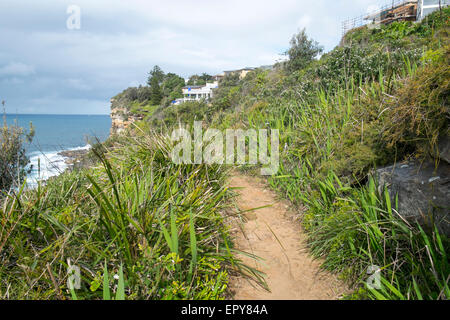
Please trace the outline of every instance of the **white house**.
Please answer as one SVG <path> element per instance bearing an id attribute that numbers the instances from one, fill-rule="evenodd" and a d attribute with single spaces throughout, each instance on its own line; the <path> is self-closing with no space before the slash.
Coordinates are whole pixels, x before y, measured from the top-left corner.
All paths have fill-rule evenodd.
<path id="1" fill-rule="evenodd" d="M 450 5 L 450 0 L 418 0 L 417 17 L 417 21 L 420 21 L 425 17 L 431 13 L 444 7 Z"/>
<path id="2" fill-rule="evenodd" d="M 191 101 L 210 100 L 213 96 L 213 89 L 218 88 L 218 81 L 216 81 L 212 83 L 207 83 L 206 85 L 200 86 L 187 86 L 182 88 L 183 98 L 176 100 L 172 103 L 176 105 L 184 102 Z"/>

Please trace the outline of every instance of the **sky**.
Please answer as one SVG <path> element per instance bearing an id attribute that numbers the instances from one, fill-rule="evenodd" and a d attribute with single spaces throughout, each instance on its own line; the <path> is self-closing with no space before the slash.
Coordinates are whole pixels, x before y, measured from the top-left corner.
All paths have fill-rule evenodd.
<path id="1" fill-rule="evenodd" d="M 157 64 L 166 72 L 174 72 L 186 78 L 193 74 L 217 74 L 223 71 L 272 64 L 283 58 L 293 34 L 304 28 L 310 37 L 316 40 L 328 51 L 334 48 L 340 42 L 342 21 L 365 13 L 390 1 L 386 0 L 226 0 L 165 1 L 141 0 L 0 0 L 0 100 L 6 100 L 6 113 L 53 114 L 110 114 L 110 98 L 130 86 L 144 85 L 149 71 Z"/>

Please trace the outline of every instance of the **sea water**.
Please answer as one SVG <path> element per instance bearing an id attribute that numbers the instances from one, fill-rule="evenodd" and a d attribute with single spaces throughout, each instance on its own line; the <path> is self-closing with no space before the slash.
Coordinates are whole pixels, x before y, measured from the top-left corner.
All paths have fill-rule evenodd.
<path id="1" fill-rule="evenodd" d="M 12 125 L 15 123 L 29 132 L 30 122 L 32 123 L 35 133 L 32 143 L 25 143 L 26 153 L 30 160 L 31 173 L 27 177 L 27 183 L 30 188 L 39 180 L 44 180 L 57 175 L 66 170 L 68 166 L 65 162 L 65 158 L 57 153 L 65 150 L 90 149 L 90 142 L 98 140 L 103 141 L 109 136 L 111 121 L 109 115 L 59 115 L 15 114 L 9 114 L 6 116 L 8 125 Z"/>

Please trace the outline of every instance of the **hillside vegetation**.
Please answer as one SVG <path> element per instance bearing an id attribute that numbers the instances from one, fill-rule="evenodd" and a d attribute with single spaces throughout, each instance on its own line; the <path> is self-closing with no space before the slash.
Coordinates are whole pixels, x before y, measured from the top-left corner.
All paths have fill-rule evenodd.
<path id="1" fill-rule="evenodd" d="M 223 168 L 203 165 L 181 166 L 173 164 L 169 158 L 170 142 L 167 137 L 147 133 L 116 139 L 114 148 L 110 148 L 106 157 L 104 147 L 98 144 L 93 151 L 99 159 L 97 166 L 90 169 L 63 174 L 32 191 L 21 191 L 7 195 L 1 206 L 0 261 L 0 298 L 5 299 L 109 299 L 112 291 L 117 299 L 219 299 L 225 297 L 229 269 L 237 270 L 258 276 L 254 271 L 241 265 L 233 256 L 227 229 L 223 222 L 223 214 L 229 206 L 229 195 L 224 183 L 225 172 Z M 81 287 L 71 291 L 68 282 L 68 269 L 71 265 L 80 267 Z"/>
<path id="2" fill-rule="evenodd" d="M 268 184 L 296 207 L 307 207 L 301 218 L 312 254 L 323 259 L 323 267 L 339 274 L 355 290 L 347 299 L 450 299 L 449 278 L 449 240 L 434 227 L 426 228 L 406 221 L 398 214 L 396 201 L 377 182 L 372 175 L 375 168 L 411 158 L 424 161 L 436 156 L 438 139 L 449 135 L 449 8 L 430 16 L 421 24 L 399 23 L 373 30 L 364 27 L 347 33 L 341 45 L 317 60 L 313 54 L 320 52 L 320 46 L 306 38 L 310 54 L 306 56 L 288 52 L 291 59 L 301 57 L 292 64 L 278 64 L 271 70 L 256 69 L 241 80 L 235 74 L 223 79 L 211 103 L 195 102 L 155 109 L 149 96 L 140 98 L 132 93 L 126 103 L 147 117 L 120 136 L 114 136 L 106 143 L 93 148 L 99 164 L 93 168 L 65 173 L 30 191 L 21 189 L 4 195 L 0 209 L 0 299 L 109 299 L 112 292 L 117 299 L 221 299 L 226 297 L 229 272 L 238 271 L 261 280 L 261 274 L 236 260 L 225 219 L 233 195 L 226 187 L 227 170 L 222 166 L 196 165 L 175 165 L 169 157 L 171 142 L 165 134 L 176 124 L 202 120 L 209 126 L 219 128 L 280 129 L 280 170 L 267 180 Z M 371 264 L 381 267 L 381 289 L 370 289 L 365 284 Z M 67 283 L 69 265 L 80 266 L 82 288 L 72 291 Z M 255 166 L 241 166 L 251 175 Z"/>
<path id="3" fill-rule="evenodd" d="M 6 113 L 4 109 L 3 114 L 3 123 L 0 127 L 0 144 L 1 148 L 0 159 L 0 192 L 10 190 L 11 188 L 16 187 L 22 183 L 26 175 L 32 171 L 29 165 L 30 161 L 26 155 L 25 144 L 32 141 L 34 134 L 34 129 L 31 123 L 28 132 L 15 123 L 12 125 L 8 125 L 6 119 Z M 3 108 L 5 108 L 5 101 L 2 101 Z"/>
<path id="4" fill-rule="evenodd" d="M 226 128 L 280 129 L 281 162 L 279 174 L 268 179 L 269 185 L 298 207 L 306 206 L 307 210 L 303 217 L 303 225 L 308 234 L 310 248 L 315 256 L 324 258 L 324 268 L 341 274 L 355 289 L 354 298 L 393 299 L 441 299 L 450 297 L 448 284 L 450 272 L 448 261 L 449 239 L 432 226 L 424 227 L 404 220 L 397 212 L 396 200 L 390 197 L 386 189 L 379 188 L 373 174 L 375 168 L 409 159 L 423 161 L 437 159 L 437 142 L 449 136 L 449 97 L 450 61 L 449 24 L 450 8 L 430 16 L 421 23 L 399 22 L 378 29 L 360 28 L 347 33 L 340 46 L 316 60 L 292 64 L 276 65 L 273 71 L 255 70 L 242 80 L 232 76 L 223 80 L 211 104 L 197 103 L 186 104 L 166 109 L 162 120 L 166 126 L 177 122 L 188 123 L 194 120 L 203 120 L 213 127 Z M 365 284 L 369 265 L 381 266 L 381 290 L 368 289 Z M 314 42 L 307 41 L 312 49 L 318 48 Z M 251 166 L 245 166 L 245 170 L 253 171 Z M 156 126 L 161 120 L 153 119 Z"/>

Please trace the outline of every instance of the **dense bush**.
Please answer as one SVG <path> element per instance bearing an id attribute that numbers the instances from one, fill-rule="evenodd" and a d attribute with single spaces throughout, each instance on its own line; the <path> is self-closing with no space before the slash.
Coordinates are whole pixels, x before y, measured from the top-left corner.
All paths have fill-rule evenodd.
<path id="1" fill-rule="evenodd" d="M 80 266 L 83 277 L 82 289 L 76 293 L 81 298 L 102 298 L 101 287 L 109 271 L 120 274 L 123 266 L 127 298 L 179 299 L 216 299 L 224 297 L 230 264 L 258 278 L 258 273 L 236 261 L 229 248 L 229 238 L 221 213 L 229 206 L 224 167 L 197 165 L 176 166 L 168 159 L 169 139 L 157 135 L 146 126 L 165 127 L 204 119 L 211 127 L 271 128 L 280 130 L 280 168 L 278 174 L 267 179 L 270 186 L 298 207 L 304 207 L 302 218 L 312 253 L 322 258 L 324 268 L 339 273 L 356 291 L 349 298 L 394 299 L 449 299 L 449 242 L 436 229 L 426 231 L 402 219 L 397 211 L 396 201 L 370 177 L 375 167 L 420 154 L 434 154 L 437 137 L 448 134 L 449 53 L 448 48 L 448 8 L 430 16 L 420 24 L 396 23 L 377 29 L 360 28 L 347 34 L 344 44 L 315 61 L 314 50 L 292 69 L 277 66 L 271 71 L 257 69 L 241 80 L 237 75 L 225 77 L 210 104 L 203 102 L 192 102 L 166 108 L 155 106 L 139 100 L 140 89 L 128 89 L 116 98 L 129 99 L 129 106 L 138 112 L 146 111 L 149 116 L 130 137 L 117 138 L 108 153 L 98 152 L 102 167 L 62 175 L 34 191 L 7 197 L 0 209 L 0 222 L 4 231 L 0 235 L 0 298 L 66 298 L 71 296 L 66 284 L 68 259 Z M 381 267 L 381 289 L 366 287 L 367 270 L 372 264 Z M 315 47 L 314 43 L 300 39 L 302 43 Z"/>
<path id="2" fill-rule="evenodd" d="M 247 128 L 271 128 L 280 130 L 281 162 L 278 174 L 268 179 L 269 184 L 283 196 L 300 207 L 306 206 L 303 222 L 313 254 L 324 259 L 323 267 L 338 272 L 355 287 L 353 298 L 396 299 L 448 299 L 450 295 L 448 280 L 450 269 L 448 262 L 449 242 L 437 229 L 424 231 L 419 226 L 406 223 L 398 214 L 396 206 L 385 190 L 380 190 L 371 176 L 374 168 L 419 155 L 436 155 L 435 145 L 439 136 L 448 136 L 449 103 L 448 98 L 449 61 L 447 24 L 443 23 L 439 13 L 435 13 L 420 24 L 398 23 L 375 30 L 362 28 L 349 33 L 345 45 L 336 48 L 305 68 L 290 73 L 279 69 L 267 72 L 257 70 L 238 83 L 223 88 L 220 98 L 229 103 L 228 108 L 218 99 L 219 111 L 213 118 L 213 126 L 235 126 Z M 369 289 L 365 284 L 369 265 L 381 266 L 381 289 Z"/>
<path id="3" fill-rule="evenodd" d="M 170 140 L 165 136 L 160 136 L 146 129 L 128 138 L 116 138 L 113 149 L 108 151 L 99 146 L 95 150 L 102 166 L 83 171 L 76 171 L 63 174 L 32 191 L 8 195 L 0 208 L 0 222 L 2 229 L 0 236 L 0 299 L 67 299 L 76 297 L 80 299 L 100 299 L 105 296 L 103 291 L 123 292 L 123 298 L 132 299 L 220 299 L 224 297 L 231 265 L 251 274 L 251 269 L 243 267 L 231 254 L 227 229 L 222 215 L 229 205 L 229 195 L 224 182 L 225 172 L 223 167 L 200 165 L 181 166 L 173 164 L 170 158 Z M 81 288 L 71 293 L 67 284 L 69 264 L 79 266 L 81 274 Z M 114 274 L 120 275 L 119 281 L 114 279 Z"/>
<path id="4" fill-rule="evenodd" d="M 323 52 L 323 48 L 315 40 L 309 39 L 306 33 L 305 28 L 292 37 L 290 43 L 290 47 L 286 54 L 290 57 L 286 64 L 287 69 L 292 72 L 299 70 L 304 69 L 311 64 L 316 57 Z"/>
<path id="5" fill-rule="evenodd" d="M 432 62 L 414 75 L 410 80 L 403 84 L 397 89 L 397 93 L 393 99 L 388 103 L 390 117 L 386 120 L 386 129 L 384 133 L 384 138 L 389 141 L 390 147 L 394 146 L 403 154 L 407 149 L 419 153 L 416 155 L 437 157 L 439 153 L 437 146 L 440 138 L 448 137 L 450 133 L 449 129 L 450 109 L 449 103 L 450 93 L 450 47 L 446 47 L 442 52 L 445 55 Z"/>
<path id="6" fill-rule="evenodd" d="M 1 148 L 0 159 L 0 191 L 8 191 L 14 184 L 16 187 L 20 186 L 22 180 L 31 169 L 31 168 L 26 169 L 29 163 L 24 146 L 24 143 L 31 142 L 34 132 L 30 123 L 30 131 L 27 133 L 21 128 L 16 125 L 8 126 L 6 122 L 6 114 L 5 116 L 3 125 L 0 129 L 0 144 Z"/>

